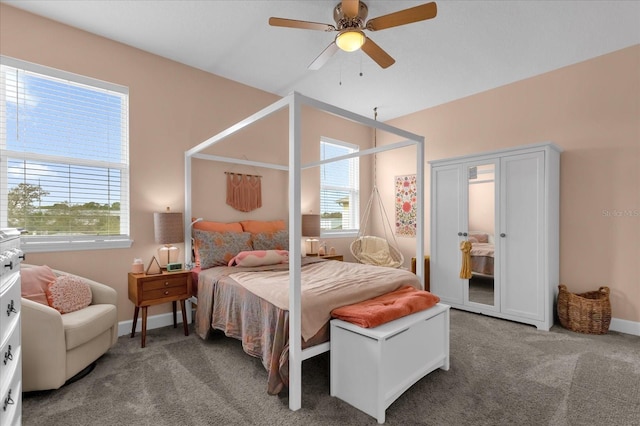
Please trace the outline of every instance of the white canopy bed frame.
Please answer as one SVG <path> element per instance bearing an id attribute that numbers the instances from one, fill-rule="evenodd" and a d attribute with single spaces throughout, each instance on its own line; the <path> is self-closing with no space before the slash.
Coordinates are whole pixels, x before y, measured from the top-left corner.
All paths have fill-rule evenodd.
<path id="1" fill-rule="evenodd" d="M 328 163 L 411 146 L 416 146 L 416 155 L 417 199 L 424 200 L 424 138 L 406 131 L 305 96 L 294 92 L 228 128 L 185 152 L 185 235 L 191 234 L 192 201 L 192 159 L 208 160 L 288 171 L 289 183 L 289 210 L 288 214 L 290 259 L 289 264 L 289 336 L 301 336 L 301 223 L 302 219 L 301 204 L 301 171 Z M 403 141 L 360 151 L 326 160 L 301 164 L 301 109 L 304 105 L 401 137 Z M 288 165 L 273 164 L 207 154 L 201 152 L 242 129 L 288 106 L 289 110 L 289 146 Z M 289 344 L 289 408 L 294 411 L 301 408 L 301 385 L 302 361 L 330 350 L 330 342 L 325 343 L 302 350 L 300 339 L 292 338 Z M 416 254 L 418 259 L 424 258 L 424 208 L 423 203 L 417 203 Z M 420 282 L 424 282 L 424 267 L 422 262 L 417 262 L 416 273 Z M 186 263 L 190 263 L 191 239 L 186 237 L 185 245 Z"/>

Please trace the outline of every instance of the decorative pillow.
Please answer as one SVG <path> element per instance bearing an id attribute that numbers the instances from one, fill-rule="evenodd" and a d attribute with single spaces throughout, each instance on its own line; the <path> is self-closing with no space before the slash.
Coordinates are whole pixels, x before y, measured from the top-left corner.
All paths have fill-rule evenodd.
<path id="1" fill-rule="evenodd" d="M 242 225 L 238 222 L 225 223 L 221 222 L 209 221 L 202 221 L 194 223 L 193 228 L 194 230 L 197 229 L 205 231 L 216 232 L 236 232 L 240 233 L 243 232 Z M 197 244 L 198 244 L 196 239 L 193 249 L 193 253 L 195 261 L 195 266 L 200 266 L 200 258 Z M 196 218 L 192 218 L 192 222 L 196 220 Z"/>
<path id="2" fill-rule="evenodd" d="M 227 223 L 210 221 L 201 221 L 197 222 L 193 225 L 193 229 L 196 229 L 213 232 L 243 232 L 243 226 L 238 222 Z M 196 219 L 193 217 L 192 221 Z"/>
<path id="3" fill-rule="evenodd" d="M 42 304 L 48 306 L 46 292 L 49 284 L 56 280 L 56 276 L 52 269 L 45 265 L 40 266 L 23 266 L 20 271 L 21 279 L 21 296 L 25 298 Z"/>
<path id="4" fill-rule="evenodd" d="M 197 251 L 200 261 L 200 266 L 202 270 L 216 266 L 226 266 L 232 258 L 242 251 L 248 251 L 252 249 L 251 244 L 251 234 L 247 232 L 210 232 L 197 229 L 193 231 L 196 242 Z"/>
<path id="5" fill-rule="evenodd" d="M 283 230 L 272 233 L 262 233 L 254 234 L 252 238 L 253 242 L 253 246 L 254 250 L 289 250 L 289 235 L 287 230 Z"/>
<path id="6" fill-rule="evenodd" d="M 474 243 L 478 243 L 478 240 L 473 236 L 469 236 L 468 239 L 469 242 Z"/>
<path id="7" fill-rule="evenodd" d="M 268 221 L 264 221 L 248 220 L 246 221 L 241 221 L 240 223 L 242 227 L 245 232 L 249 232 L 253 234 L 257 234 L 264 233 L 272 234 L 278 231 L 285 230 L 286 228 L 285 222 L 282 220 Z"/>
<path id="8" fill-rule="evenodd" d="M 484 233 L 479 233 L 471 232 L 469 237 L 473 237 L 478 243 L 488 243 L 489 241 L 488 242 L 489 239 L 488 234 Z"/>
<path id="9" fill-rule="evenodd" d="M 92 294 L 90 286 L 83 280 L 79 277 L 68 275 L 61 275 L 48 285 L 46 292 L 46 296 L 49 306 L 64 314 L 76 311 L 85 308 L 90 305 L 92 298 Z"/>
<path id="10" fill-rule="evenodd" d="M 285 250 L 256 250 L 252 251 L 244 251 L 239 253 L 234 258 L 230 260 L 228 266 L 233 266 L 234 264 L 238 266 L 257 266 L 272 265 L 284 263 L 287 263 L 289 258 L 289 253 Z"/>

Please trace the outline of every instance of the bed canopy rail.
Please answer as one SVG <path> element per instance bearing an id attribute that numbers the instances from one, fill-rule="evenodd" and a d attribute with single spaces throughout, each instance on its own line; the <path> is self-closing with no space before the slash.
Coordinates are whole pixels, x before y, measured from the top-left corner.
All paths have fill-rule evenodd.
<path id="1" fill-rule="evenodd" d="M 192 186 L 192 158 L 225 162 L 288 171 L 289 193 L 289 275 L 289 336 L 301 336 L 301 203 L 301 170 L 348 158 L 365 156 L 380 152 L 412 146 L 416 147 L 416 161 L 417 195 L 418 199 L 424 199 L 424 137 L 406 131 L 303 95 L 296 91 L 279 100 L 190 149 L 185 152 L 185 235 L 190 235 L 191 230 L 192 204 L 191 190 Z M 318 110 L 401 137 L 403 141 L 325 160 L 301 164 L 301 109 L 304 104 Z M 248 126 L 284 108 L 289 108 L 288 165 L 264 163 L 206 154 L 201 152 Z M 289 344 L 289 409 L 294 410 L 301 409 L 301 377 L 303 360 L 328 350 L 328 344 L 318 348 L 302 351 L 300 339 L 291 338 Z M 424 257 L 424 210 L 423 203 L 417 203 L 416 255 L 419 260 Z M 417 262 L 417 277 L 423 282 L 424 267 L 422 262 Z M 191 239 L 186 237 L 185 255 L 191 254 Z"/>

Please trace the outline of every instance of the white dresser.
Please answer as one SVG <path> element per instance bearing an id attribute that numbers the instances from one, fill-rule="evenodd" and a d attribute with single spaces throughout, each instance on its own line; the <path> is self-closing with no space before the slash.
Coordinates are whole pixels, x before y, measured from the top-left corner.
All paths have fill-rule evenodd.
<path id="1" fill-rule="evenodd" d="M 19 231 L 12 229 L 0 229 L 0 403 L 2 407 L 0 411 L 0 426 L 21 425 L 21 393 L 22 385 L 20 312 L 21 306 L 20 263 L 25 258 L 20 248 L 20 242 Z"/>

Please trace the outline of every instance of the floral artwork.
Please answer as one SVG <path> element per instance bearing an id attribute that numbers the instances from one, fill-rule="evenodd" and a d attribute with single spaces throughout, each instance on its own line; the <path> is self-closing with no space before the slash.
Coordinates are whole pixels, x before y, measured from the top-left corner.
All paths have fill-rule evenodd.
<path id="1" fill-rule="evenodd" d="M 416 183 L 416 175 L 395 176 L 395 180 L 396 199 L 395 206 L 395 213 L 396 235 L 403 237 L 416 237 L 416 198 L 417 194 Z"/>

